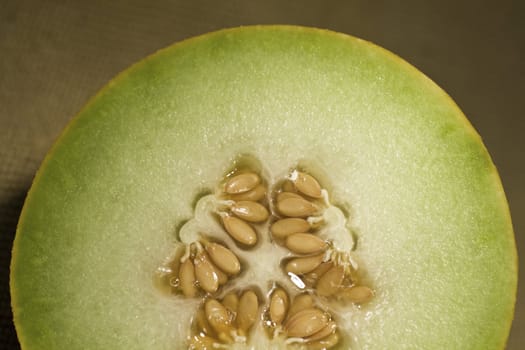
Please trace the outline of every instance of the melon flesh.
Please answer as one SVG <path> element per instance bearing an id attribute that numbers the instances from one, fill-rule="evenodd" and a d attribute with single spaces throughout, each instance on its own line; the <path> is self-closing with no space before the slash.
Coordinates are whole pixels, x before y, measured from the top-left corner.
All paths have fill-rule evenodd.
<path id="1" fill-rule="evenodd" d="M 17 331 L 23 349 L 184 349 L 190 320 L 199 301 L 161 295 L 152 282 L 154 271 L 172 252 L 181 223 L 191 218 L 198 195 L 213 190 L 240 154 L 254 155 L 275 179 L 299 163 L 322 175 L 334 201 L 347 210 L 359 238 L 355 255 L 377 295 L 372 302 L 360 308 L 350 307 L 339 311 L 346 339 L 341 348 L 364 349 L 501 349 L 505 344 L 513 314 L 517 279 L 516 254 L 512 226 L 505 196 L 496 170 L 478 135 L 451 99 L 429 79 L 395 55 L 359 39 L 322 30 L 278 26 L 231 29 L 192 39 L 162 50 L 121 74 L 100 92 L 69 125 L 43 163 L 24 206 L 14 246 L 11 273 L 12 304 Z M 261 252 L 256 269 L 263 280 L 279 273 L 277 264 Z M 252 349 L 270 348 L 260 334 Z"/>

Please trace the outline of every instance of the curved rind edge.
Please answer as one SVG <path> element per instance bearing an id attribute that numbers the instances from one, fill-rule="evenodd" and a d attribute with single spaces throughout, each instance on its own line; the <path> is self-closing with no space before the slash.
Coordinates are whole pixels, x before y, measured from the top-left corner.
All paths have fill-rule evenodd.
<path id="1" fill-rule="evenodd" d="M 16 259 L 21 228 L 23 227 L 27 209 L 31 205 L 32 193 L 39 181 L 41 175 L 45 170 L 49 161 L 52 157 L 56 148 L 60 146 L 62 139 L 81 117 L 90 106 L 114 86 L 150 61 L 164 54 L 212 37 L 248 30 L 254 31 L 261 30 L 276 30 L 317 33 L 333 36 L 337 36 L 344 40 L 348 40 L 360 42 L 372 48 L 381 53 L 383 57 L 387 58 L 396 63 L 408 73 L 423 81 L 432 89 L 439 93 L 456 111 L 455 115 L 460 119 L 465 128 L 482 148 L 490 162 L 491 174 L 493 178 L 493 183 L 500 194 L 502 211 L 510 225 L 509 239 L 513 242 L 514 249 L 513 256 L 515 271 L 513 304 L 515 308 L 517 291 L 518 257 L 510 210 L 501 179 L 489 153 L 482 141 L 481 137 L 453 99 L 429 77 L 402 58 L 394 53 L 369 41 L 347 34 L 325 29 L 292 25 L 255 25 L 234 27 L 220 30 L 188 38 L 157 51 L 120 72 L 89 99 L 82 109 L 69 121 L 44 158 L 33 179 L 31 187 L 28 192 L 20 215 L 13 244 L 10 271 L 14 270 L 18 260 Z M 15 283 L 12 272 L 10 275 L 10 286 L 11 304 L 14 322 L 20 344 L 24 349 L 24 338 L 16 321 L 17 317 L 16 308 L 17 303 Z M 501 349 L 505 347 L 512 323 L 513 318 L 509 318 L 507 326 L 506 338 L 502 339 Z"/>

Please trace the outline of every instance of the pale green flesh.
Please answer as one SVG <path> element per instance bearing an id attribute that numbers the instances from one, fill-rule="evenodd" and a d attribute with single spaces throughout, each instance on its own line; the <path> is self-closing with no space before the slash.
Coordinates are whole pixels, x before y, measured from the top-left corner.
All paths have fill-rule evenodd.
<path id="1" fill-rule="evenodd" d="M 273 27 L 227 31 L 188 41 L 158 53 L 120 76 L 97 96 L 67 129 L 40 171 L 26 203 L 16 238 L 12 268 L 12 289 L 14 316 L 23 349 L 184 349 L 183 335 L 194 303 L 161 296 L 151 282 L 154 270 L 170 252 L 178 224 L 192 216 L 192 207 L 198 194 L 213 189 L 240 153 L 251 153 L 275 174 L 283 174 L 301 160 L 325 172 L 334 201 L 350 209 L 352 224 L 360 231 L 356 255 L 377 293 L 374 301 L 351 315 L 356 349 L 495 349 L 504 347 L 512 316 L 516 285 L 516 256 L 511 223 L 505 198 L 495 169 L 478 136 L 445 93 L 415 69 L 381 49 L 352 38 L 323 31 Z"/>

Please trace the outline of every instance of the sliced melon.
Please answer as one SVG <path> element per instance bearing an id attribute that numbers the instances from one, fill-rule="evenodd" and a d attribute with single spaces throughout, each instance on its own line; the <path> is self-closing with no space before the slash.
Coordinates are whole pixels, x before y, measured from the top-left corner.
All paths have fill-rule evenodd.
<path id="1" fill-rule="evenodd" d="M 356 243 L 353 255 L 376 294 L 367 304 L 331 306 L 345 340 L 338 347 L 359 349 L 503 349 L 513 316 L 517 278 L 517 259 L 512 226 L 506 199 L 496 170 L 479 136 L 451 99 L 427 77 L 393 54 L 362 40 L 324 30 L 279 26 L 230 29 L 191 39 L 158 52 L 118 76 L 93 98 L 69 125 L 46 158 L 35 179 L 22 212 L 13 249 L 11 272 L 11 297 L 16 328 L 23 349 L 187 349 L 191 321 L 202 299 L 163 294 L 153 282 L 156 270 L 180 242 L 179 229 L 195 215 L 195 205 L 204 193 L 212 193 L 239 157 L 249 156 L 261 163 L 267 181 L 278 181 L 296 166 L 316 174 L 351 224 Z M 282 272 L 279 264 L 283 254 L 278 245 L 268 245 L 266 249 L 252 248 L 244 252 L 253 259 L 243 265 L 259 286 L 269 286 Z M 285 347 L 272 341 L 256 326 L 247 345 L 236 348 L 267 349 Z"/>

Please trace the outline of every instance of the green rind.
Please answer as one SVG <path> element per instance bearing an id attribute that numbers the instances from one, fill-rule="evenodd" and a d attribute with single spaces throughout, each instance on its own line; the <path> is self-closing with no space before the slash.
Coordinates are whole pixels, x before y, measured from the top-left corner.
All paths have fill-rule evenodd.
<path id="1" fill-rule="evenodd" d="M 497 172 L 474 129 L 447 95 L 414 68 L 389 52 L 355 38 L 326 31 L 293 27 L 252 27 L 222 31 L 186 41 L 161 51 L 123 73 L 99 93 L 70 124 L 44 161 L 24 206 L 13 250 L 11 293 L 15 322 L 23 349 L 56 348 L 168 348 L 164 341 L 147 339 L 155 333 L 140 329 L 141 323 L 128 317 L 152 316 L 139 307 L 137 313 L 126 309 L 132 305 L 121 304 L 115 290 L 123 281 L 119 274 L 140 251 L 152 264 L 134 266 L 137 273 L 130 277 L 130 285 L 145 278 L 168 250 L 167 243 L 176 223 L 192 214 L 189 204 L 200 190 L 210 186 L 239 151 L 248 151 L 258 155 L 273 168 L 280 169 L 306 152 L 329 170 L 340 165 L 349 181 L 337 174 L 328 176 L 335 185 L 347 181 L 352 185 L 371 184 L 393 192 L 393 198 L 382 198 L 379 190 L 346 189 L 336 194 L 341 200 L 361 203 L 353 208 L 362 233 L 362 258 L 379 290 L 377 303 L 369 308 L 372 315 L 378 315 L 361 328 L 365 348 L 408 347 L 480 349 L 503 348 L 511 323 L 516 287 L 517 259 L 509 211 Z M 332 161 L 308 124 L 303 136 L 313 144 L 297 151 L 284 149 L 278 141 L 249 140 L 255 131 L 271 131 L 273 136 L 285 137 L 287 128 L 318 120 L 317 114 L 325 117 L 317 129 L 334 133 L 346 126 L 356 141 L 341 140 L 350 151 L 365 151 L 358 146 L 372 141 L 372 157 L 349 156 L 338 165 Z M 395 215 L 412 209 L 418 219 L 393 226 L 410 230 L 421 229 L 424 240 L 400 238 L 392 250 L 373 243 L 384 226 L 369 219 L 378 207 L 364 205 L 368 195 L 372 204 L 383 200 L 385 221 L 395 222 Z M 405 301 L 393 277 L 398 272 L 414 283 L 413 290 L 431 291 L 431 273 L 442 274 L 445 291 Z M 345 91 L 335 91 L 337 78 L 330 68 L 355 78 L 365 92 L 351 101 L 363 109 L 353 111 Z M 297 84 L 274 77 L 265 60 L 256 60 L 256 53 L 295 55 L 293 61 L 272 61 L 283 76 L 299 80 Z M 457 228 L 449 219 L 478 225 L 457 242 L 456 251 L 440 252 Z M 378 334 L 380 321 L 391 320 L 386 301 L 400 303 L 402 324 L 395 334 L 392 325 L 384 327 L 386 334 Z M 450 317 L 451 326 L 442 324 L 447 318 L 438 318 L 432 334 L 414 334 L 434 322 L 425 318 L 438 315 L 430 303 L 461 313 Z M 429 178 L 413 184 L 415 188 L 432 189 L 413 201 L 411 189 L 393 190 L 421 169 Z M 196 105 L 200 93 L 212 102 L 214 116 L 207 121 L 190 119 L 183 112 L 204 116 L 207 107 Z M 175 148 L 172 155 L 157 155 L 164 141 L 168 147 L 187 143 L 204 151 L 190 158 L 186 149 Z M 432 144 L 413 133 L 419 130 L 433 140 L 437 149 L 427 149 L 430 162 L 423 161 L 421 149 L 414 149 L 405 143 Z M 348 111 L 359 112 L 375 120 L 364 120 L 357 126 L 338 119 Z M 444 210 L 443 221 L 425 216 L 434 210 L 419 207 L 435 199 L 434 206 Z M 227 60 L 237 47 L 245 65 L 239 73 Z M 405 271 L 390 271 L 376 259 L 383 253 Z M 94 262 L 108 267 L 97 271 L 101 282 L 93 291 L 85 290 L 97 280 L 88 266 Z M 258 90 L 278 107 L 254 99 L 247 87 Z M 381 151 L 396 158 L 395 146 L 406 152 L 389 164 L 377 154 Z M 245 90 L 236 91 L 234 84 L 213 79 L 237 77 Z M 140 178 L 149 174 L 160 178 L 146 190 Z M 376 170 L 378 162 L 387 170 L 397 170 L 394 181 Z M 189 175 L 205 165 L 209 169 L 199 182 Z M 155 230 L 162 237 L 153 242 L 144 241 L 140 231 L 152 235 Z M 394 122 L 385 115 L 383 103 L 393 110 L 392 116 L 408 116 Z M 213 145 L 195 131 L 198 127 L 219 141 Z M 62 244 L 51 238 L 53 229 L 65 230 Z M 274 146 L 277 153 L 290 152 L 270 159 L 263 148 Z M 127 213 L 140 212 L 143 207 L 145 222 L 134 221 Z M 402 267 L 404 249 L 415 262 Z M 223 158 L 210 161 L 207 152 L 215 149 Z M 277 119 L 259 121 L 260 125 L 252 126 L 254 115 Z M 141 132 L 140 125 L 154 129 L 156 138 Z M 99 234 L 104 244 L 94 242 L 84 233 Z M 108 313 L 108 305 L 123 313 L 122 319 Z M 436 186 L 448 185 L 452 188 L 441 197 Z M 299 122 L 271 114 L 280 112 L 295 116 Z M 464 253 L 468 272 L 456 265 Z M 147 199 L 148 190 L 155 194 L 148 202 L 140 203 L 127 200 Z M 374 94 L 372 87 L 384 92 L 395 92 L 394 96 Z M 302 85 L 314 85 L 318 90 L 301 92 Z M 380 120 L 385 130 L 367 129 Z M 115 226 L 109 219 L 116 216 L 126 222 Z M 347 152 L 342 148 L 329 149 L 339 157 Z M 411 253 L 426 252 L 429 263 Z M 179 87 L 201 87 L 202 91 L 188 92 Z M 461 169 L 440 168 L 456 161 Z M 348 59 L 361 70 L 351 66 L 337 67 Z M 111 287 L 106 300 L 98 289 Z M 384 235 L 393 240 L 400 231 L 394 230 Z M 179 193 L 168 196 L 165 189 L 180 189 Z M 465 212 L 447 212 L 447 204 Z M 289 135 L 291 141 L 304 145 L 296 135 Z M 450 287 L 465 278 L 465 287 Z M 438 173 L 451 179 L 435 183 L 438 178 Z M 121 322 L 113 324 L 102 322 L 97 317 Z M 424 111 L 432 115 L 424 122 L 420 113 Z M 100 298 L 100 305 L 89 303 L 90 298 Z M 84 167 L 83 173 L 75 173 L 74 166 Z M 129 102 L 145 97 L 145 104 Z M 476 277 L 473 273 L 487 273 L 487 278 Z M 341 87 L 356 87 L 344 80 Z M 138 111 L 152 119 L 140 119 Z M 358 171 L 372 170 L 366 177 Z M 181 141 L 170 140 L 170 132 Z M 442 228 L 429 230 L 437 222 Z M 481 291 L 471 290 L 479 282 Z M 214 78 L 206 81 L 204 71 Z M 282 86 L 292 89 L 287 96 Z M 125 236 L 115 229 L 127 229 Z M 101 137 L 90 141 L 83 136 Z M 324 107 L 320 101 L 335 103 Z M 217 82 L 222 91 L 208 82 Z M 89 152 L 78 158 L 78 151 Z M 472 207 L 461 208 L 463 201 Z M 430 252 L 425 245 L 437 248 Z M 103 249 L 114 246 L 115 252 Z M 421 316 L 421 311 L 434 311 Z M 358 98 L 366 98 L 367 106 Z M 130 106 L 121 104 L 126 98 Z M 230 109 L 240 103 L 239 110 Z"/>

